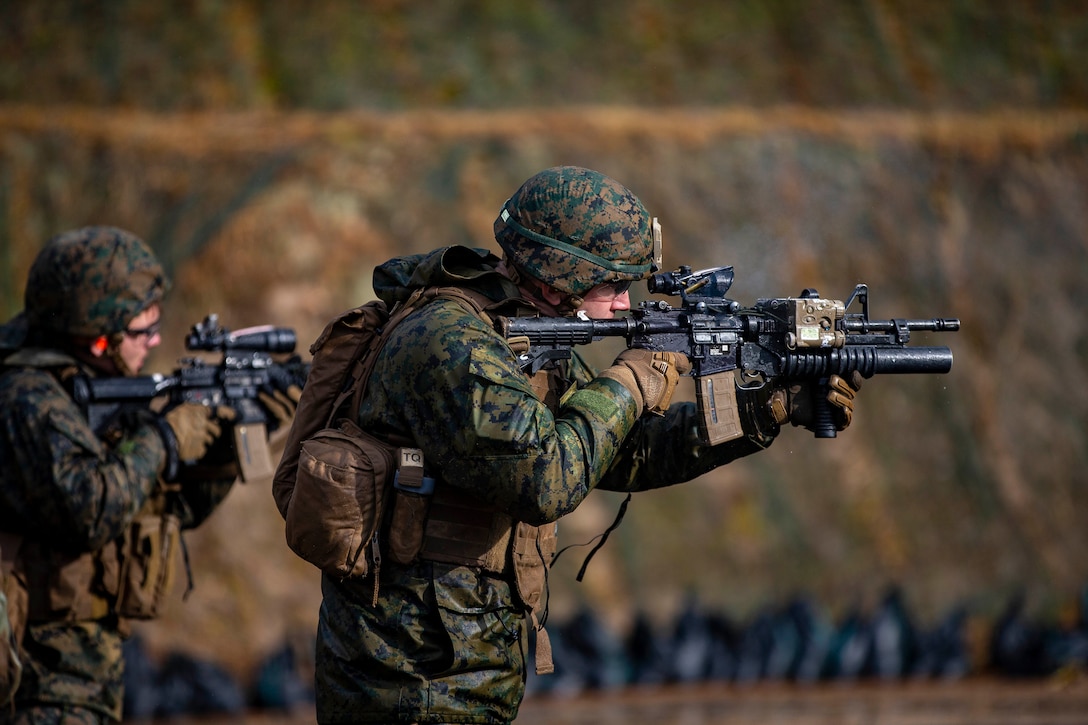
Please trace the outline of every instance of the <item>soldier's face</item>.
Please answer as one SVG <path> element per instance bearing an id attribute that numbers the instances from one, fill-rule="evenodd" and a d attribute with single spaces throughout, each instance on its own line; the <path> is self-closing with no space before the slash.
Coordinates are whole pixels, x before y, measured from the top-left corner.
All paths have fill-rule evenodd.
<path id="1" fill-rule="evenodd" d="M 629 283 L 604 283 L 591 288 L 583 297 L 583 303 L 578 309 L 592 319 L 612 319 L 616 312 L 626 311 L 630 309 Z"/>
<path id="2" fill-rule="evenodd" d="M 161 336 L 159 331 L 161 312 L 159 305 L 155 304 L 145 310 L 138 315 L 128 324 L 120 344 L 119 353 L 122 359 L 133 374 L 139 373 L 145 363 L 151 349 L 161 344 Z"/>

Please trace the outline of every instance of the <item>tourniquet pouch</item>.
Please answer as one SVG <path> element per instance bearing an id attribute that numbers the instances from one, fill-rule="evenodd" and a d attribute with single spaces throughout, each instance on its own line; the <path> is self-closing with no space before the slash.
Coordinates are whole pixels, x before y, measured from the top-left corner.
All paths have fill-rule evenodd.
<path id="1" fill-rule="evenodd" d="M 408 564 L 415 560 L 422 549 L 425 522 L 431 500 L 431 496 L 396 490 L 394 496 L 391 521 L 388 538 L 388 554 L 393 561 L 399 564 Z"/>
<path id="2" fill-rule="evenodd" d="M 425 475 L 423 451 L 419 449 L 403 447 L 398 450 L 398 462 L 393 481 L 394 488 L 388 536 L 388 554 L 396 564 L 408 564 L 416 559 L 423 547 L 425 525 L 435 487 L 435 480 Z"/>
<path id="3" fill-rule="evenodd" d="M 118 595 L 117 612 L 120 617 L 136 619 L 151 619 L 160 615 L 165 600 L 172 587 L 177 553 L 180 546 L 180 521 L 177 516 L 169 514 L 138 516 L 130 525 L 124 541 L 121 565 L 121 583 Z"/>
<path id="4" fill-rule="evenodd" d="M 363 576 L 370 570 L 366 550 L 381 523 L 384 499 L 395 464 L 396 448 L 366 433 L 350 419 L 340 419 L 331 427 L 323 429 L 302 443 L 294 489 L 285 516 L 287 544 L 296 554 L 331 575 L 336 577 Z"/>

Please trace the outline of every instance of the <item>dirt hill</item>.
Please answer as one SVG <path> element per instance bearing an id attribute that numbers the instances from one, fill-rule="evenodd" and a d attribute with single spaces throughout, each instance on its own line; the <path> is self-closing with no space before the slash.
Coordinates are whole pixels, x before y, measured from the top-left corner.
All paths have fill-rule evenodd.
<path id="1" fill-rule="evenodd" d="M 991 618 L 1014 590 L 1025 588 L 1034 611 L 1060 617 L 1086 580 L 1085 488 L 1088 344 L 1080 302 L 1088 291 L 1088 113 L 827 112 L 795 108 L 664 111 L 601 107 L 522 111 L 166 114 L 0 105 L 0 200 L 7 243 L 0 255 L 0 312 L 18 311 L 27 266 L 48 233 L 88 223 L 113 223 L 140 233 L 167 261 L 175 284 L 154 369 L 173 368 L 189 325 L 213 311 L 231 328 L 269 322 L 296 328 L 304 348 L 333 313 L 370 298 L 370 269 L 387 257 L 457 242 L 495 248 L 490 231 L 496 210 L 523 179 L 541 168 L 566 162 L 600 169 L 629 185 L 665 225 L 665 266 L 735 265 L 734 297 L 745 302 L 815 287 L 827 297 L 845 298 L 859 281 L 869 283 L 874 317 L 959 316 L 961 333 L 918 341 L 952 346 L 957 360 L 949 376 L 883 377 L 866 382 L 853 428 L 831 442 L 791 429 L 765 454 L 730 465 L 692 484 L 635 497 L 624 524 L 594 561 L 583 584 L 572 583 L 580 555 L 570 552 L 553 573 L 553 617 L 589 601 L 622 628 L 638 606 L 667 617 L 689 591 L 739 617 L 795 591 L 809 592 L 832 611 L 873 600 L 890 581 L 901 583 L 919 616 L 932 619 L 960 601 Z M 288 552 L 266 483 L 241 484 L 207 525 L 188 537 L 197 588 L 162 621 L 140 628 L 157 649 L 194 648 L 243 671 L 292 631 L 312 631 L 319 597 L 317 574 Z M 564 543 L 586 541 L 609 525 L 620 499 L 600 493 L 563 525 Z M 603 345 L 593 354 L 604 363 L 615 350 Z"/>

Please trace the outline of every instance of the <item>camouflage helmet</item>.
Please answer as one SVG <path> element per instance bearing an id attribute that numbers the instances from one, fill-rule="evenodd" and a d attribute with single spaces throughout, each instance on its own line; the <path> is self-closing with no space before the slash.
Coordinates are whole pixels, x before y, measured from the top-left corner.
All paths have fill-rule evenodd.
<path id="1" fill-rule="evenodd" d="M 495 239 L 517 269 L 567 294 L 580 296 L 599 283 L 645 279 L 660 266 L 660 229 L 640 201 L 630 190 L 604 174 L 580 167 L 565 166 L 547 169 L 528 179 L 504 205 L 494 224 Z"/>
<path id="2" fill-rule="evenodd" d="M 91 338 L 122 333 L 132 319 L 163 297 L 168 286 L 162 267 L 146 244 L 133 234 L 116 227 L 83 227 L 63 233 L 51 239 L 39 253 L 30 269 L 25 295 L 25 313 L 31 329 Z"/>

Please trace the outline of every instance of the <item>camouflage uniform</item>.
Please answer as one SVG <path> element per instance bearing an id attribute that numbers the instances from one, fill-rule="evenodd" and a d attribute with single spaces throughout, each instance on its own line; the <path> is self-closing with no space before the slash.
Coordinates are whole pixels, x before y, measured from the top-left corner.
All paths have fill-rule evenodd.
<path id="1" fill-rule="evenodd" d="M 358 418 L 363 428 L 380 434 L 405 436 L 423 450 L 429 474 L 477 500 L 481 509 L 494 509 L 531 524 L 550 524 L 578 506 L 591 490 L 640 491 L 683 482 L 762 447 L 744 438 L 710 449 L 698 444 L 695 404 L 674 404 L 664 417 L 642 416 L 631 393 L 614 380 L 599 378 L 577 357 L 552 376 L 548 391 L 536 390 L 504 339 L 488 324 L 456 302 L 439 298 L 406 318 L 394 331 L 378 359 Z M 525 611 L 514 592 L 510 576 L 423 559 L 403 566 L 383 561 L 376 605 L 372 578 L 340 580 L 323 575 L 317 650 L 318 720 L 324 722 L 508 723 L 515 718 L 524 693 L 527 655 L 524 647 Z M 506 315 L 533 312 L 513 282 L 495 269 L 500 260 L 482 250 L 453 246 L 427 255 L 393 259 L 375 270 L 375 292 L 388 303 L 405 299 L 414 287 L 455 284 L 478 291 L 497 303 L 495 312 Z M 573 268 L 568 293 L 578 295 L 597 282 Z M 647 269 L 612 272 L 612 279 L 646 276 Z"/>
<path id="2" fill-rule="evenodd" d="M 0 353 L 0 530 L 23 537 L 20 552 L 30 595 L 29 620 L 23 642 L 25 670 L 16 698 L 16 712 L 0 714 L 21 723 L 119 721 L 122 713 L 122 641 L 127 625 L 114 609 L 119 583 L 121 539 L 137 514 L 155 503 L 172 508 L 185 527 L 199 524 L 226 494 L 232 479 L 217 482 L 167 498 L 157 480 L 167 454 L 162 437 L 149 418 L 135 418 L 116 428 L 108 440 L 99 439 L 64 384 L 73 373 L 96 374 L 64 348 L 72 333 L 88 337 L 119 334 L 134 316 L 160 298 L 167 285 L 160 267 L 144 244 L 125 232 L 110 228 L 89 228 L 57 237 L 45 248 L 31 270 L 26 311 L 0 330 L 6 352 Z M 73 289 L 103 288 L 97 294 L 71 297 Z"/>

